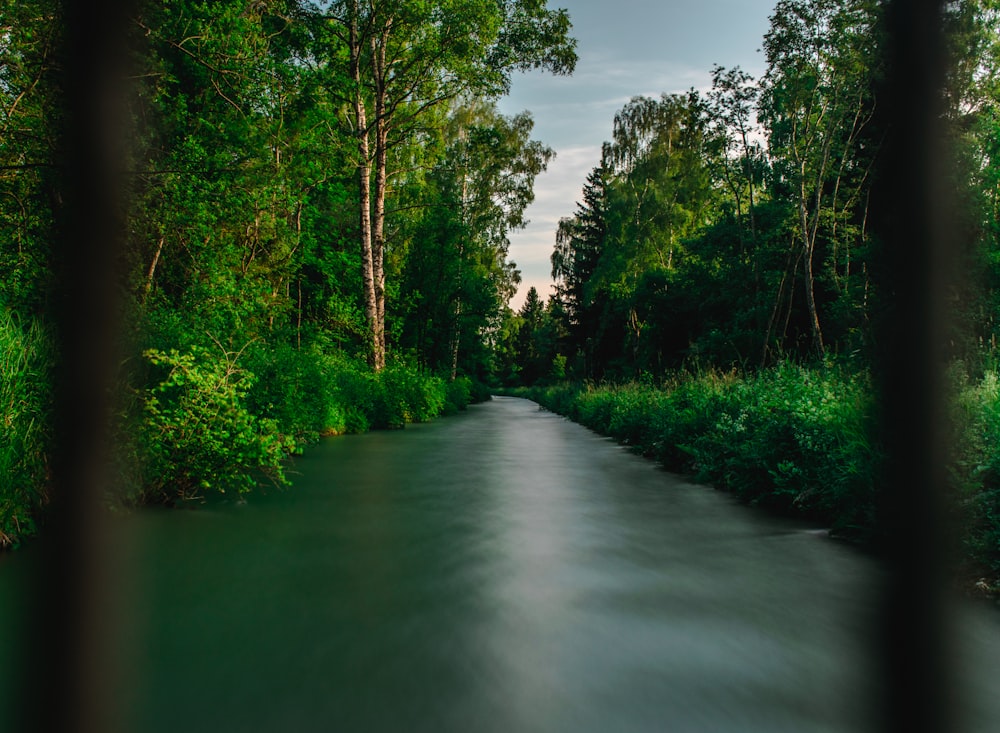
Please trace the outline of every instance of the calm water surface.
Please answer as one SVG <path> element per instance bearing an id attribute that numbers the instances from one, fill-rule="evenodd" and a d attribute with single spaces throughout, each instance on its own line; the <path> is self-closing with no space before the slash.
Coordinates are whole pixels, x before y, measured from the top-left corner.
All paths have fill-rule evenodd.
<path id="1" fill-rule="evenodd" d="M 874 675 L 868 652 L 879 570 L 869 559 L 797 524 L 767 518 L 710 489 L 685 483 L 601 438 L 526 401 L 501 398 L 452 418 L 402 431 L 328 439 L 295 463 L 295 487 L 238 505 L 214 505 L 195 511 L 147 512 L 125 521 L 133 579 L 121 629 L 126 671 L 120 698 L 127 731 L 386 731 L 485 732 L 640 731 L 801 733 L 866 730 Z M 962 678 L 969 731 L 1000 730 L 1000 621 L 996 612 L 975 608 L 962 617 Z M 0 564 L 0 613 L 8 618 L 31 554 L 17 553 Z"/>

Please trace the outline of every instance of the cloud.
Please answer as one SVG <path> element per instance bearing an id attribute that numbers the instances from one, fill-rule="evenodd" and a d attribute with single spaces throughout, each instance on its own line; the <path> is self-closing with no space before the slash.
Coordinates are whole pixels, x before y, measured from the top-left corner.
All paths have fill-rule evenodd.
<path id="1" fill-rule="evenodd" d="M 583 185 L 588 174 L 600 161 L 601 145 L 582 145 L 568 147 L 559 151 L 547 171 L 538 177 L 535 186 L 535 200 L 526 213 L 529 223 L 525 229 L 512 233 L 511 238 L 510 257 L 518 266 L 522 273 L 523 282 L 516 302 L 521 302 L 524 293 L 533 284 L 542 296 L 549 292 L 551 266 L 550 261 L 559 220 L 575 213 L 577 202 L 581 200 Z"/>
<path id="2" fill-rule="evenodd" d="M 568 7 L 578 41 L 579 62 L 573 76 L 557 77 L 539 72 L 517 74 L 513 80 L 511 94 L 498 104 L 505 115 L 530 110 L 535 121 L 533 137 L 556 150 L 557 157 L 535 182 L 535 201 L 525 213 L 530 222 L 524 230 L 512 233 L 510 255 L 522 272 L 523 283 L 514 302 L 520 304 L 527 289 L 533 284 L 543 296 L 549 292 L 550 259 L 559 219 L 574 214 L 587 175 L 599 162 L 603 143 L 611 138 L 615 113 L 634 97 L 686 92 L 690 88 L 708 90 L 712 64 L 740 65 L 751 74 L 760 74 L 763 59 L 757 50 L 775 0 L 703 0 L 699 3 L 649 3 L 644 0 L 619 0 L 614 4 L 589 0 L 560 0 L 559 6 Z"/>

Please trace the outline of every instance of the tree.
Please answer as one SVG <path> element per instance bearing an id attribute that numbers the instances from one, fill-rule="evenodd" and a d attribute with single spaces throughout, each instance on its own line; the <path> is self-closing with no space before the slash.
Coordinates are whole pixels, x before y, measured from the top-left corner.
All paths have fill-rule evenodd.
<path id="1" fill-rule="evenodd" d="M 53 238 L 53 210 L 58 206 L 60 178 L 57 172 L 57 131 L 62 112 L 58 105 L 59 46 L 62 36 L 59 4 L 48 0 L 29 0 L 25 2 L 5 3 L 0 12 L 0 305 L 39 314 L 47 298 L 51 280 L 48 262 L 50 243 Z"/>
<path id="2" fill-rule="evenodd" d="M 592 349 L 604 300 L 591 288 L 591 280 L 599 263 L 607 234 L 607 171 L 602 164 L 589 173 L 583 188 L 583 201 L 577 203 L 577 211 L 573 216 L 559 221 L 555 246 L 551 258 L 553 279 L 556 284 L 556 298 L 561 304 L 571 354 L 581 354 L 584 360 L 583 373 L 590 378 L 595 377 Z"/>
<path id="3" fill-rule="evenodd" d="M 849 291 L 852 252 L 864 237 L 870 172 L 876 155 L 870 139 L 867 148 L 860 144 L 874 112 L 871 80 L 877 5 L 869 0 L 781 0 L 776 6 L 763 44 L 768 64 L 759 113 L 768 130 L 769 146 L 778 186 L 774 196 L 794 200 L 796 216 L 796 237 L 804 274 L 804 288 L 815 354 L 821 355 L 826 351 L 816 292 L 817 251 L 823 234 L 830 244 L 830 276 L 835 287 Z"/>
<path id="4" fill-rule="evenodd" d="M 744 245 L 744 229 L 748 229 L 751 242 L 756 236 L 755 205 L 762 177 L 760 171 L 763 161 L 763 151 L 759 142 L 755 137 L 756 129 L 754 114 L 759 96 L 759 88 L 752 76 L 737 67 L 727 70 L 719 65 L 712 68 L 712 90 L 709 94 L 709 114 L 717 135 L 721 138 L 723 150 L 718 159 L 721 176 L 735 203 L 740 244 Z M 743 223 L 745 195 L 747 224 Z"/>
<path id="5" fill-rule="evenodd" d="M 481 102 L 456 107 L 442 131 L 444 149 L 434 167 L 423 177 L 410 230 L 397 232 L 398 248 L 406 250 L 400 277 L 401 347 L 414 350 L 419 363 L 454 379 L 463 364 L 467 374 L 482 368 L 485 354 L 477 353 L 486 333 L 498 327 L 501 310 L 514 294 L 519 274 L 508 260 L 509 232 L 524 225 L 523 212 L 533 197 L 533 181 L 551 159 L 553 151 L 530 139 L 532 120 L 527 113 L 505 118 L 489 103 Z"/>
<path id="6" fill-rule="evenodd" d="M 544 363 L 544 353 L 539 347 L 539 337 L 543 326 L 545 315 L 545 305 L 541 300 L 536 288 L 532 286 L 527 292 L 524 303 L 518 312 L 520 323 L 516 338 L 516 350 L 518 363 L 521 367 L 520 377 L 524 384 L 529 385 L 534 383 L 545 374 Z"/>
<path id="7" fill-rule="evenodd" d="M 326 12 L 336 44 L 327 57 L 333 62 L 342 48 L 349 61 L 350 75 L 351 128 L 357 140 L 361 253 L 363 266 L 365 312 L 369 333 L 371 366 L 377 371 L 385 365 L 385 236 L 386 200 L 391 173 L 388 168 L 391 151 L 413 137 L 431 120 L 436 107 L 465 95 L 492 98 L 508 90 L 513 70 L 543 68 L 558 74 L 571 73 L 575 64 L 575 41 L 569 37 L 570 22 L 565 11 L 551 11 L 540 0 L 485 0 L 424 3 L 413 0 L 333 0 Z"/>
<path id="8" fill-rule="evenodd" d="M 719 149 L 709 131 L 706 107 L 695 91 L 685 95 L 664 95 L 661 99 L 635 98 L 615 116 L 613 140 L 605 145 L 601 163 L 608 171 L 606 234 L 604 246 L 592 279 L 592 292 L 601 292 L 607 301 L 608 323 L 603 330 L 610 335 L 626 334 L 632 351 L 626 360 L 635 367 L 643 343 L 647 308 L 640 302 L 644 279 L 652 272 L 662 273 L 661 286 L 666 288 L 682 267 L 686 240 L 710 222 L 719 199 L 712 175 Z"/>

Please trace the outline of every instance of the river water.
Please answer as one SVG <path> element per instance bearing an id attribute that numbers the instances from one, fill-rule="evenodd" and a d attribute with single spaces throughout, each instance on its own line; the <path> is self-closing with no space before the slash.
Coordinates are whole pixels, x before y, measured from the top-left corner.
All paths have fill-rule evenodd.
<path id="1" fill-rule="evenodd" d="M 458 416 L 394 432 L 329 439 L 295 461 L 294 487 L 236 504 L 215 503 L 194 511 L 143 512 L 124 521 L 132 579 L 120 629 L 125 671 L 118 700 L 126 731 L 277 731 L 592 732 L 639 731 L 800 733 L 867 730 L 876 674 L 869 652 L 880 572 L 872 560 L 803 525 L 764 516 L 711 489 L 686 483 L 616 445 L 525 400 L 498 398 Z M 1000 730 L 1000 614 L 990 609 L 962 610 L 959 676 L 968 731 Z M 0 599 L 12 598 L 30 560 L 28 552 L 11 555 L 0 566 Z M 11 603 L 0 600 L 0 614 L 11 614 Z M 10 647 L 10 623 L 0 637 Z"/>

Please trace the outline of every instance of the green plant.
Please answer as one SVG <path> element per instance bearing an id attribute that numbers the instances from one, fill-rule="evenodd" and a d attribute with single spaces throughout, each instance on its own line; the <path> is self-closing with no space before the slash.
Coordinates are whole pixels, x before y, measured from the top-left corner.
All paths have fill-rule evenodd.
<path id="1" fill-rule="evenodd" d="M 648 378 L 642 382 L 617 385 L 564 385 L 513 391 L 632 447 L 635 451 L 659 459 L 668 469 L 693 474 L 697 479 L 736 493 L 742 500 L 827 521 L 837 531 L 857 537 L 870 533 L 874 523 L 875 481 L 881 454 L 871 438 L 870 423 L 874 399 L 868 377 L 827 368 L 807 368 L 788 363 L 742 378 L 731 372 L 674 372 L 659 386 Z"/>
<path id="2" fill-rule="evenodd" d="M 149 350 L 145 352 L 146 360 L 163 376 L 146 393 L 141 431 L 140 448 L 144 461 L 143 474 L 144 492 L 148 498 L 166 501 L 191 498 L 210 490 L 242 493 L 248 491 L 264 477 L 279 485 L 287 484 L 282 465 L 283 458 L 295 448 L 294 440 L 279 431 L 276 420 L 257 417 L 247 409 L 246 396 L 254 381 L 254 375 L 238 366 L 240 354 L 220 348 L 218 353 L 196 348 L 188 352 Z"/>
<path id="3" fill-rule="evenodd" d="M 51 340 L 41 325 L 34 321 L 26 327 L 9 313 L 0 317 L 0 429 L 4 433 L 0 445 L 0 547 L 15 546 L 23 539 L 35 533 L 38 514 L 48 500 L 47 485 L 48 456 L 51 438 L 51 386 L 53 363 L 53 350 Z"/>

